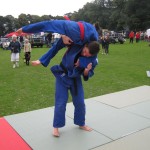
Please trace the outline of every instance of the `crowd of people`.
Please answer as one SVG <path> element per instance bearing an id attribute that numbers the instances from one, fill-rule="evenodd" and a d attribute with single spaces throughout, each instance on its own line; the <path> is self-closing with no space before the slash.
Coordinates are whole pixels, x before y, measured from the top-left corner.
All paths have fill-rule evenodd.
<path id="1" fill-rule="evenodd" d="M 12 34 L 12 39 L 8 47 L 9 50 L 11 50 L 11 61 L 13 64 L 13 68 L 15 68 L 19 67 L 19 61 L 21 50 L 22 49 L 23 49 L 24 55 L 24 61 L 28 67 L 30 63 L 31 53 L 32 50 L 29 36 L 27 36 L 27 35 L 23 37 L 24 36 L 17 36 L 14 34 L 13 36 Z M 47 46 L 47 47 L 51 47 L 58 42 L 58 41 L 61 37 L 60 34 L 56 33 L 49 33 L 45 38 L 45 42 Z"/>
<path id="2" fill-rule="evenodd" d="M 117 37 L 110 35 L 112 34 L 107 33 L 106 36 L 104 33 L 101 37 L 100 35 L 101 39 L 100 37 L 100 42 L 102 49 L 102 54 L 104 54 L 108 55 L 109 53 L 109 44 L 112 43 L 114 44 L 118 42 L 121 44 L 123 44 L 126 40 L 123 34 L 123 33 L 117 35 Z M 126 38 L 129 38 L 129 43 L 132 43 L 133 45 L 134 41 L 137 43 L 139 43 L 140 40 L 144 40 L 145 41 L 150 42 L 150 36 L 147 35 L 146 32 L 140 32 L 142 31 L 136 32 L 130 31 L 128 35 L 127 34 Z"/>
<path id="3" fill-rule="evenodd" d="M 150 41 L 150 36 L 149 36 L 145 33 L 140 31 L 136 32 L 132 31 L 129 33 L 129 37 L 130 41 L 128 42 L 133 43 L 135 38 L 136 43 L 137 43 L 141 40 Z"/>

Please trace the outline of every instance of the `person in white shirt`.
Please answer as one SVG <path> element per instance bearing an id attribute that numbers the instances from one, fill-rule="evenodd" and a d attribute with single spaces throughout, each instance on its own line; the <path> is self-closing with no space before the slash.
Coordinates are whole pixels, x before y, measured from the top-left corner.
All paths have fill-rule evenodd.
<path id="1" fill-rule="evenodd" d="M 57 43 L 60 38 L 61 38 L 61 35 L 57 33 L 53 33 L 54 37 L 54 43 Z"/>

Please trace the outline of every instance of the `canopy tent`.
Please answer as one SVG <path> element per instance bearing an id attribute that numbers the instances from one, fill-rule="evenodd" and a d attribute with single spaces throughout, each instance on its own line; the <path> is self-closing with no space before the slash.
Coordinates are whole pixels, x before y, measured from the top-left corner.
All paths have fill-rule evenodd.
<path id="1" fill-rule="evenodd" d="M 150 35 L 150 29 L 147 29 L 146 34 L 149 38 Z"/>
<path id="2" fill-rule="evenodd" d="M 12 37 L 13 35 L 20 36 L 26 36 L 31 34 L 29 33 L 23 33 L 19 34 L 16 32 L 12 32 L 5 35 L 5 37 L 9 38 L 7 37 Z"/>
<path id="3" fill-rule="evenodd" d="M 70 18 L 66 15 L 64 15 L 65 20 L 70 20 Z"/>

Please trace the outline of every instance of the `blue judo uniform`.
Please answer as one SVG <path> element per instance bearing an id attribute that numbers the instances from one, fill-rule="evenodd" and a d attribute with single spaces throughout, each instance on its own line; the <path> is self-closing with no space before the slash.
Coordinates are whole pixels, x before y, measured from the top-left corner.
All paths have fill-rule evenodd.
<path id="1" fill-rule="evenodd" d="M 68 98 L 68 91 L 69 89 L 72 96 L 73 103 L 75 107 L 74 116 L 74 124 L 81 126 L 85 126 L 85 112 L 84 93 L 81 79 L 81 75 L 83 75 L 84 80 L 87 81 L 89 77 L 93 76 L 94 72 L 93 70 L 97 64 L 97 56 L 89 57 L 84 57 L 80 56 L 80 54 L 84 46 L 84 44 L 92 41 L 96 41 L 98 38 L 97 33 L 95 29 L 91 24 L 84 22 L 82 22 L 84 26 L 84 38 L 85 39 L 81 40 L 80 33 L 80 29 L 77 23 L 73 21 L 60 20 L 56 20 L 52 21 L 46 21 L 34 24 L 29 25 L 22 28 L 23 32 L 33 33 L 42 32 L 55 32 L 61 34 L 63 34 L 69 37 L 73 40 L 74 44 L 69 48 L 63 57 L 60 65 L 56 65 L 50 68 L 52 72 L 56 78 L 56 82 L 55 105 L 55 109 L 54 116 L 53 127 L 58 128 L 63 127 L 65 124 L 65 116 L 66 106 Z M 59 50 L 66 46 L 63 42 L 61 38 L 50 50 L 39 59 L 43 66 L 47 67 L 51 59 L 56 55 Z M 92 68 L 89 72 L 88 76 L 84 76 L 83 73 L 84 69 L 86 68 L 89 63 L 92 63 Z M 79 67 L 75 67 L 74 64 L 75 63 L 75 59 L 79 59 L 80 65 Z"/>

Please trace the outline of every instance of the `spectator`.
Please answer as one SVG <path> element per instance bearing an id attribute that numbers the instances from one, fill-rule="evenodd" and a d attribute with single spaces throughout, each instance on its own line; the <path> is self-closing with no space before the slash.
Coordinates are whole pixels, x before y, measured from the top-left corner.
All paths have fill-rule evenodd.
<path id="1" fill-rule="evenodd" d="M 144 40 L 144 32 L 141 32 L 140 35 L 140 40 Z"/>
<path id="2" fill-rule="evenodd" d="M 140 39 L 140 33 L 138 32 L 137 31 L 135 36 L 136 40 L 136 43 L 138 43 Z"/>
<path id="3" fill-rule="evenodd" d="M 132 30 L 129 34 L 130 43 L 133 43 L 134 37 L 134 32 Z"/>
<path id="4" fill-rule="evenodd" d="M 106 54 L 105 51 L 105 40 L 103 39 L 105 39 L 103 35 L 101 38 L 102 50 L 102 54 Z"/>
<path id="5" fill-rule="evenodd" d="M 52 46 L 53 46 L 55 42 L 54 35 L 55 34 L 52 34 L 51 45 Z"/>
<path id="6" fill-rule="evenodd" d="M 20 36 L 19 39 L 21 47 L 22 48 L 23 47 L 23 43 L 24 41 L 23 36 Z"/>
<path id="7" fill-rule="evenodd" d="M 13 68 L 19 67 L 19 54 L 21 49 L 21 45 L 20 44 L 17 40 L 17 36 L 15 35 L 12 36 L 12 41 L 10 43 L 9 48 L 11 51 L 11 62 L 13 62 Z"/>
<path id="8" fill-rule="evenodd" d="M 109 42 L 109 36 L 105 36 L 104 42 L 105 54 L 108 55 L 109 51 L 109 44 L 110 40 Z"/>
<path id="9" fill-rule="evenodd" d="M 53 33 L 54 37 L 54 44 L 56 44 L 60 38 L 61 36 L 61 35 L 57 33 Z"/>
<path id="10" fill-rule="evenodd" d="M 49 33 L 46 37 L 46 41 L 47 47 L 51 47 L 52 34 L 53 33 Z"/>
<path id="11" fill-rule="evenodd" d="M 26 63 L 26 65 L 29 65 L 29 63 L 31 55 L 31 44 L 30 44 L 28 39 L 25 39 L 24 48 L 24 52 Z"/>

